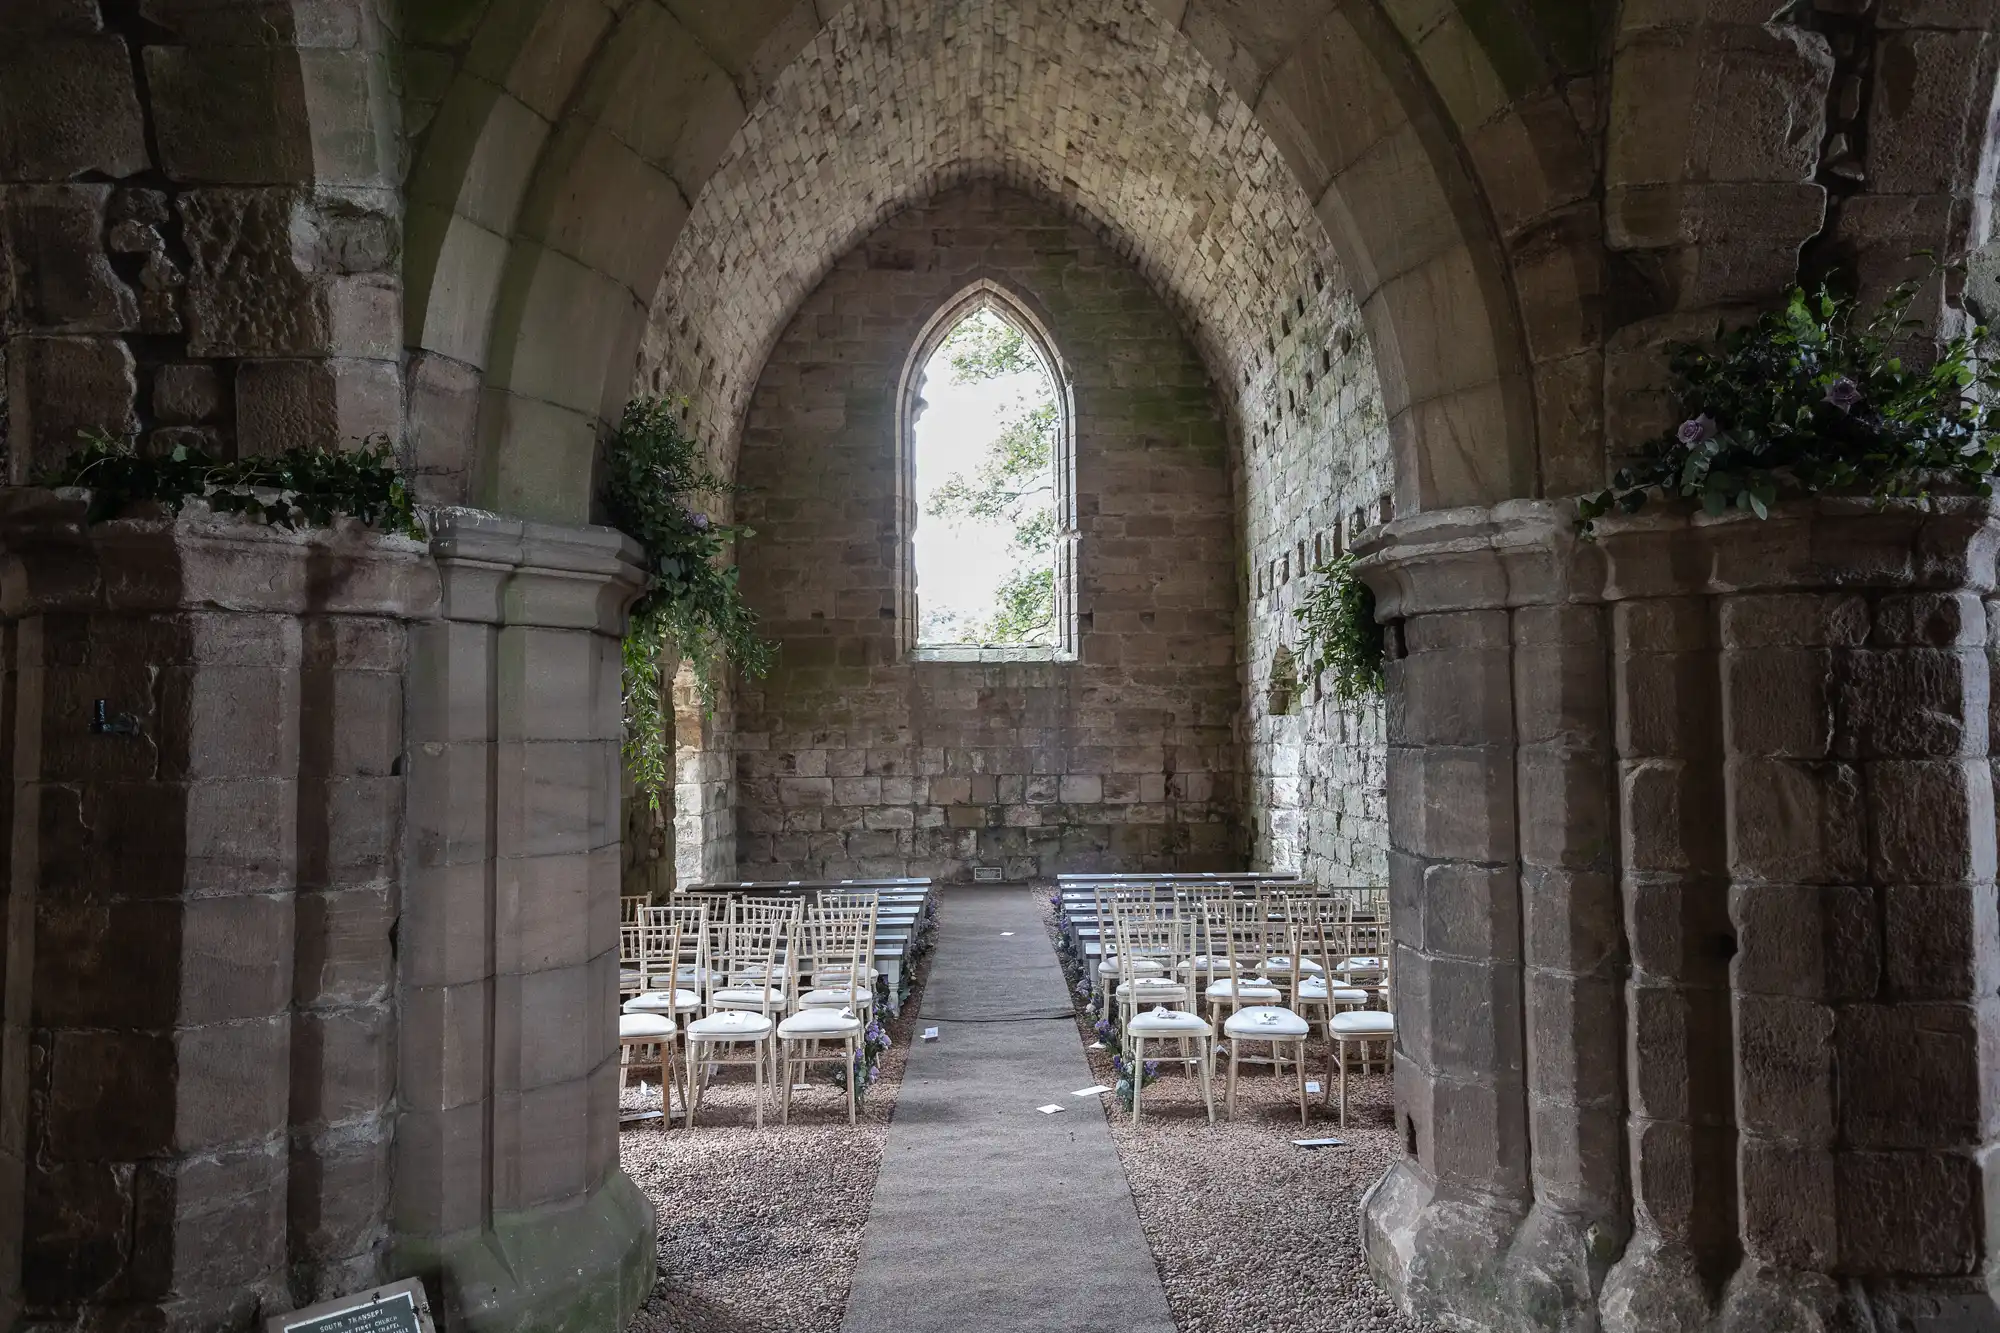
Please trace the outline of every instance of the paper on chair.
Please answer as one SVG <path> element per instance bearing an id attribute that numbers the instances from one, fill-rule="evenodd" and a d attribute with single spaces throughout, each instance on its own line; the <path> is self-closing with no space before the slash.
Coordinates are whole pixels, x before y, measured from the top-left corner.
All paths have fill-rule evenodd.
<path id="1" fill-rule="evenodd" d="M 1067 1109 L 1061 1105 L 1052 1103 L 1036 1108 L 1040 1113 L 1048 1114 L 1062 1113 Z"/>
<path id="2" fill-rule="evenodd" d="M 1075 1097 L 1085 1097 L 1109 1092 L 1113 1090 L 1104 1085 L 1096 1084 L 1076 1091 L 1070 1094 Z"/>

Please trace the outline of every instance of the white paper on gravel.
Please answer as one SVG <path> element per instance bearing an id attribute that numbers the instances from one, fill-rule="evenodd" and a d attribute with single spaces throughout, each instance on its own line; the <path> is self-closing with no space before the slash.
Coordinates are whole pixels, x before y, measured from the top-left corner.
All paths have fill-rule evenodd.
<path id="1" fill-rule="evenodd" d="M 1321 1090 L 1321 1086 L 1318 1081 L 1308 1080 L 1305 1086 L 1305 1091 L 1309 1094 L 1318 1094 Z"/>
<path id="2" fill-rule="evenodd" d="M 1294 1145 L 1303 1148 L 1312 1149 L 1347 1146 L 1344 1141 L 1338 1138 L 1327 1137 L 1325 1138 L 1299 1139 L 1293 1140 Z"/>
<path id="3" fill-rule="evenodd" d="M 1081 1098 L 1111 1092 L 1110 1088 L 1104 1085 L 1099 1084 L 1076 1090 L 1070 1095 Z"/>
<path id="4" fill-rule="evenodd" d="M 1088 1050 L 1102 1050 L 1107 1049 L 1103 1042 L 1100 1041 L 1092 1043 L 1084 1049 Z"/>
<path id="5" fill-rule="evenodd" d="M 1015 932 L 1009 931 L 1004 931 L 999 933 L 1004 937 L 1008 937 L 1014 935 Z"/>
<path id="6" fill-rule="evenodd" d="M 1066 1108 L 1058 1104 L 1052 1103 L 1036 1108 L 1040 1113 L 1047 1114 L 1053 1114 L 1065 1112 Z"/>

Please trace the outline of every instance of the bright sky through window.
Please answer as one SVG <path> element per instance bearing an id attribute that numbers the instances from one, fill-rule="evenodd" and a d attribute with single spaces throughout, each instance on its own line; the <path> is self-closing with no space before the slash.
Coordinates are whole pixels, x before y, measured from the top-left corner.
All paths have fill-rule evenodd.
<path id="1" fill-rule="evenodd" d="M 919 512 L 913 539 L 920 618 L 918 645 L 1053 645 L 1056 641 L 1054 586 L 1056 396 L 1053 381 L 1031 342 L 990 307 L 980 307 L 954 327 L 925 365 L 914 432 L 914 483 Z"/>

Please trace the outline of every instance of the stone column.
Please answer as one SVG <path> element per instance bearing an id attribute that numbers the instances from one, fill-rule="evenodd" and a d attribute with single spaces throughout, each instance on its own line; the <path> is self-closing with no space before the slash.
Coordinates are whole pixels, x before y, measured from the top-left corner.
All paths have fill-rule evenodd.
<path id="1" fill-rule="evenodd" d="M 376 1278 L 387 1199 L 386 1146 L 393 1109 L 388 984 L 396 845 L 394 761 L 404 623 L 435 608 L 436 580 L 421 544 L 355 530 L 298 534 L 201 514 L 84 526 L 81 504 L 15 491 L 0 512 L 0 613 L 5 619 L 11 830 L 0 1155 L 6 1166 L 5 1253 L 19 1265 L 21 1308 L 30 1321 L 212 1330 L 242 1328 L 328 1288 Z M 112 727 L 92 730 L 99 698 Z"/>
<path id="2" fill-rule="evenodd" d="M 444 614 L 414 635 L 409 720 L 411 846 L 401 949 L 403 1113 L 397 1140 L 394 1266 L 425 1275 L 451 1327 L 619 1329 L 650 1289 L 656 1265 L 652 1209 L 616 1166 L 617 901 L 620 875 L 618 635 L 641 580 L 632 543 L 606 528 L 562 528 L 459 509 L 442 514 L 434 543 L 444 590 Z"/>
<path id="3" fill-rule="evenodd" d="M 1597 542 L 1578 543 L 1565 506 L 1522 503 L 1402 519 L 1368 542 L 1364 569 L 1402 653 L 1390 672 L 1392 885 L 1397 916 L 1398 1110 L 1411 1150 L 1366 1200 L 1363 1231 L 1374 1273 L 1408 1310 L 1480 1327 L 1785 1333 L 1873 1327 L 2000 1328 L 1986 1273 L 1993 1271 L 1993 1085 L 2000 1080 L 2000 919 L 1996 919 L 1989 610 L 1999 529 L 1983 500 L 1887 505 L 1825 500 L 1781 507 L 1768 522 L 1662 510 L 1600 523 Z M 1507 1169 L 1517 1141 L 1479 1093 L 1514 1085 L 1521 1064 L 1503 1042 L 1508 980 L 1525 987 L 1525 1083 L 1532 1147 L 1525 1186 Z M 1468 741 L 1514 754 L 1517 851 L 1496 835 L 1494 785 L 1438 777 L 1491 772 L 1467 761 Z M 1500 885 L 1519 877 L 1521 933 L 1508 935 L 1500 893 L 1476 899 L 1484 932 L 1461 933 L 1471 870 Z M 1481 1000 L 1446 1017 L 1449 976 L 1482 978 Z M 1504 726 L 1495 679 L 1512 673 Z M 1482 858 L 1467 831 L 1487 829 Z"/>
<path id="4" fill-rule="evenodd" d="M 1366 1241 L 1376 1277 L 1419 1311 L 1450 1308 L 1461 1285 L 1497 1293 L 1502 1258 L 1530 1203 L 1529 1122 L 1523 1030 L 1522 935 L 1518 766 L 1525 762 L 1517 723 L 1512 588 L 1521 577 L 1546 577 L 1545 560 L 1532 572 L 1486 516 L 1443 516 L 1399 528 L 1394 549 L 1379 535 L 1361 543 L 1381 616 L 1390 626 L 1387 711 L 1390 865 L 1395 954 L 1397 1108 L 1409 1153 L 1367 1198 Z"/>

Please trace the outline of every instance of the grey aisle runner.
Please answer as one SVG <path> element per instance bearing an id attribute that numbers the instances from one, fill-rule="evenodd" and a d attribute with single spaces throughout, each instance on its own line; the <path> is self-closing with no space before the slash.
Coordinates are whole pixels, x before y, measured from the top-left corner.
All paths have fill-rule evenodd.
<path id="1" fill-rule="evenodd" d="M 912 1049 L 888 1137 L 843 1325 L 847 1333 L 1173 1333 L 1174 1325 L 1098 1100 L 1069 1094 L 1094 1082 L 1072 1022 L 1051 1016 L 1071 1012 L 1066 985 L 1029 890 L 1009 888 L 940 891 L 938 939 L 918 1026 L 938 1025 L 942 1039 Z M 1034 1108 L 1053 1102 L 1066 1106 L 1064 1114 L 1040 1115 Z"/>

